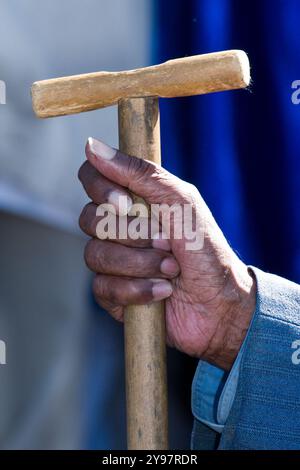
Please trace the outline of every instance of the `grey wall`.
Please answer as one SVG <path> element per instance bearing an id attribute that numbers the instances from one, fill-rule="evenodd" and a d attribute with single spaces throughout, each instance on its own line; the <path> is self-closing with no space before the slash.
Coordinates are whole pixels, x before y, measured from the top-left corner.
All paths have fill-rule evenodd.
<path id="1" fill-rule="evenodd" d="M 114 70 L 140 67 L 149 64 L 149 54 L 151 19 L 151 0 L 54 0 L 47 2 L 36 0 L 2 0 L 0 6 L 0 79 L 7 83 L 7 105 L 0 105 L 0 206 L 45 220 L 72 229 L 76 228 L 76 219 L 85 198 L 76 177 L 78 168 L 84 160 L 84 147 L 88 135 L 100 137 L 113 145 L 117 146 L 117 108 L 110 108 L 85 114 L 42 121 L 37 120 L 32 113 L 29 89 L 33 81 L 54 77 L 100 70 Z"/>

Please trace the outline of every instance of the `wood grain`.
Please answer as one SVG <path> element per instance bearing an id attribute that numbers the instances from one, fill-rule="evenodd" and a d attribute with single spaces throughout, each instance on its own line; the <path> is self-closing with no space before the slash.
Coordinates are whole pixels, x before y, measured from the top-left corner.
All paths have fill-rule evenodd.
<path id="1" fill-rule="evenodd" d="M 125 347 L 126 381 L 127 422 L 128 449 L 168 449 L 168 425 L 165 329 L 164 302 L 157 302 L 148 305 L 130 306 L 126 308 L 125 317 Z M 119 104 L 119 139 L 120 151 L 160 163 L 160 138 L 158 98 L 134 98 L 121 100 Z"/>
<path id="2" fill-rule="evenodd" d="M 32 85 L 32 92 L 33 109 L 38 117 L 44 118 L 83 112 L 105 107 L 116 104 L 120 99 L 143 96 L 171 97 L 188 96 L 248 87 L 250 79 L 249 61 L 244 51 L 232 50 L 171 60 L 162 64 L 130 71 L 112 72 L 100 72 L 53 79 L 36 82 Z"/>

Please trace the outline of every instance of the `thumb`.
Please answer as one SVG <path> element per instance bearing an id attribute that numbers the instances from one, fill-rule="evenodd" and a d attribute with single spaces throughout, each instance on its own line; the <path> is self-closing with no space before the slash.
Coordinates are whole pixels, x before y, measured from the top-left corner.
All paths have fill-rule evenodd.
<path id="1" fill-rule="evenodd" d="M 171 204 L 183 202 L 184 197 L 187 193 L 187 188 L 189 185 L 155 163 L 132 156 L 127 155 L 115 149 L 100 141 L 90 137 L 86 145 L 86 156 L 90 163 L 104 176 L 110 180 L 122 186 L 127 188 L 132 192 L 141 197 L 150 203 L 164 203 Z"/>

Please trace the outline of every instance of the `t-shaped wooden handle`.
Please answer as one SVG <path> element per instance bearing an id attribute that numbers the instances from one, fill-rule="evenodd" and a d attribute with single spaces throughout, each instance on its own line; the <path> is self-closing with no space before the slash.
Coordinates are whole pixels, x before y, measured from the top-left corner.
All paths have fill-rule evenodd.
<path id="1" fill-rule="evenodd" d="M 53 79 L 34 83 L 32 87 L 33 108 L 37 116 L 44 118 L 77 113 L 119 104 L 119 125 L 120 151 L 160 163 L 160 145 L 158 97 L 171 97 L 188 96 L 248 87 L 250 79 L 248 56 L 242 51 L 232 50 L 172 60 L 160 65 L 123 72 L 103 72 Z M 146 306 L 131 306 L 126 308 L 124 319 L 125 327 L 125 345 L 127 412 L 128 445 L 129 449 L 166 449 L 168 445 L 167 414 L 167 399 L 164 302 L 157 302 Z"/>
<path id="2" fill-rule="evenodd" d="M 175 97 L 196 95 L 247 87 L 250 81 L 249 62 L 246 53 L 237 49 L 228 51 L 199 55 L 168 61 L 162 64 L 130 71 L 112 72 L 99 72 L 47 80 L 33 83 L 32 91 L 33 108 L 38 117 L 44 118 L 84 112 L 117 104 L 119 100 L 124 98 L 152 96 L 157 97 Z"/>

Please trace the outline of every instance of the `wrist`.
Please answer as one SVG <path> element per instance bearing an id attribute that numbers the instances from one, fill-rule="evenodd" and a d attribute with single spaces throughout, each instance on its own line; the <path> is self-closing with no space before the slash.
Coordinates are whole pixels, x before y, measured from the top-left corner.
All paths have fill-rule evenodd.
<path id="1" fill-rule="evenodd" d="M 222 292 L 222 298 L 220 304 L 220 320 L 206 353 L 204 359 L 222 369 L 226 370 L 230 370 L 240 350 L 246 336 L 255 310 L 256 300 L 256 281 L 254 276 L 244 263 L 236 259 L 231 267 L 228 271 L 226 283 Z"/>

